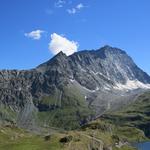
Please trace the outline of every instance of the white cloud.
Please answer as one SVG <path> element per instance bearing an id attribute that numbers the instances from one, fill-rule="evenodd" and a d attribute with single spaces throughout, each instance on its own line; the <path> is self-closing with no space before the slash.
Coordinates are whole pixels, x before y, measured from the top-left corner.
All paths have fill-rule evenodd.
<path id="1" fill-rule="evenodd" d="M 54 5 L 54 6 L 58 8 L 62 8 L 66 2 L 65 0 L 57 0 Z"/>
<path id="2" fill-rule="evenodd" d="M 76 6 L 77 9 L 81 9 L 84 8 L 84 5 L 81 3 Z"/>
<path id="3" fill-rule="evenodd" d="M 69 9 L 66 11 L 70 14 L 74 14 L 78 11 L 74 8 L 70 9 Z"/>
<path id="4" fill-rule="evenodd" d="M 67 12 L 70 14 L 75 14 L 81 10 L 81 9 L 85 7 L 85 6 L 81 3 L 79 4 L 75 7 L 71 9 L 67 9 Z"/>
<path id="5" fill-rule="evenodd" d="M 32 39 L 37 40 L 41 39 L 42 33 L 46 32 L 42 30 L 37 30 L 27 33 L 24 34 L 25 36 Z"/>
<path id="6" fill-rule="evenodd" d="M 56 54 L 60 52 L 61 51 L 67 55 L 70 55 L 74 53 L 75 51 L 76 53 L 78 48 L 78 44 L 77 42 L 68 40 L 67 38 L 61 35 L 59 35 L 55 33 L 51 34 L 51 40 L 49 44 L 49 50 L 54 54 Z"/>

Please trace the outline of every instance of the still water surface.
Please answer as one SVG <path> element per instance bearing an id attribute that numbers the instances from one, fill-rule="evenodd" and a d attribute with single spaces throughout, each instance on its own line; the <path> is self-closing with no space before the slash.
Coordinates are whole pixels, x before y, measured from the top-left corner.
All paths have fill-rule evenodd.
<path id="1" fill-rule="evenodd" d="M 139 149 L 137 150 L 150 150 L 150 142 L 143 142 L 145 143 L 140 143 L 135 146 Z"/>

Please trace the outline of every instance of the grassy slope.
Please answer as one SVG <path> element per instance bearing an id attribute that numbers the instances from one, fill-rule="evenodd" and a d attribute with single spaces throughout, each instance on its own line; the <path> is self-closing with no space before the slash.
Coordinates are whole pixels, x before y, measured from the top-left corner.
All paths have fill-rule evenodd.
<path id="1" fill-rule="evenodd" d="M 46 139 L 46 136 L 40 135 L 34 135 L 30 133 L 23 131 L 23 130 L 12 127 L 1 127 L 0 130 L 0 150 L 52 150 L 86 150 L 91 149 L 96 150 L 101 147 L 106 149 L 107 148 L 113 146 L 113 150 L 119 150 L 117 149 L 119 148 L 115 147 L 115 143 L 124 140 L 122 139 L 121 139 L 119 134 L 117 135 L 116 136 L 116 131 L 114 126 L 110 124 L 100 120 L 96 120 L 98 121 L 94 121 L 78 130 L 73 131 L 57 132 L 56 133 L 49 136 L 48 135 L 48 139 Z M 122 146 L 120 150 L 132 150 L 134 149 L 130 147 L 126 145 Z"/>
<path id="2" fill-rule="evenodd" d="M 66 129 L 70 130 L 71 129 L 75 129 L 80 127 L 81 122 L 87 121 L 85 120 L 89 118 L 88 117 L 94 114 L 94 110 L 93 112 L 88 106 L 85 100 L 85 96 L 76 88 L 71 86 L 63 88 L 63 95 L 61 96 L 60 92 L 54 95 L 56 96 L 52 97 L 46 97 L 42 99 L 41 103 L 46 106 L 49 107 L 54 107 L 54 109 L 51 109 L 47 111 L 42 111 L 38 113 L 39 123 L 40 121 L 43 125 L 43 122 L 50 126 L 52 126 Z"/>
<path id="3" fill-rule="evenodd" d="M 107 119 L 109 121 L 118 126 L 124 126 L 130 128 L 134 127 L 143 131 L 147 137 L 150 137 L 150 92 L 146 92 L 137 98 L 136 102 L 130 106 L 128 106 L 120 111 L 118 112 L 113 113 L 106 115 L 104 115 L 105 120 Z"/>
<path id="4" fill-rule="evenodd" d="M 3 128 L 1 126 L 0 133 L 0 150 L 42 150 L 49 150 L 49 149 L 53 150 L 57 149 L 61 149 L 61 145 L 58 145 L 58 142 L 56 142 L 57 138 L 52 138 L 50 142 L 45 141 L 43 137 L 35 135 L 33 135 L 29 133 L 19 129 L 15 128 L 11 128 L 7 127 Z"/>

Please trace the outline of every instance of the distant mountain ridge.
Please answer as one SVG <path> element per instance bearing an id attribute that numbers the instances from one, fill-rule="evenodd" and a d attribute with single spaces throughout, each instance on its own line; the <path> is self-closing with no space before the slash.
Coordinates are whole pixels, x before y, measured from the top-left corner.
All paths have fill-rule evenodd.
<path id="1" fill-rule="evenodd" d="M 134 101 L 134 97 L 140 93 L 150 88 L 150 76 L 139 68 L 126 53 L 126 52 L 119 49 L 108 46 L 105 46 L 97 50 L 87 51 L 81 51 L 68 56 L 61 52 L 48 61 L 40 65 L 34 69 L 21 71 L 15 70 L 4 70 L 0 71 L 0 109 L 1 107 L 0 116 L 1 122 L 10 122 L 17 123 L 17 125 L 32 128 L 37 126 L 37 124 L 48 126 L 58 126 L 68 128 L 70 126 L 74 128 L 101 114 L 106 111 L 115 109 L 125 104 L 129 104 L 131 97 Z"/>

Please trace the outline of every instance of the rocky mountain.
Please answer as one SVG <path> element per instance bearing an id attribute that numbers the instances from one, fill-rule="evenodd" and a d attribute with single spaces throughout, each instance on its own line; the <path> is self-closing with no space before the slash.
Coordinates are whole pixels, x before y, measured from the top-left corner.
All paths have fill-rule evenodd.
<path id="1" fill-rule="evenodd" d="M 68 56 L 61 52 L 48 61 L 31 70 L 4 70 L 0 71 L 0 122 L 3 123 L 10 122 L 22 127 L 31 128 L 35 128 L 38 126 L 49 126 L 62 127 L 67 129 L 71 128 L 75 128 L 96 117 L 97 117 L 107 111 L 117 109 L 123 105 L 128 104 L 134 101 L 135 97 L 142 93 L 144 91 L 150 88 L 150 76 L 141 70 L 126 53 L 126 52 L 119 49 L 108 46 L 105 46 L 97 50 L 85 51 L 80 51 L 72 55 Z"/>

